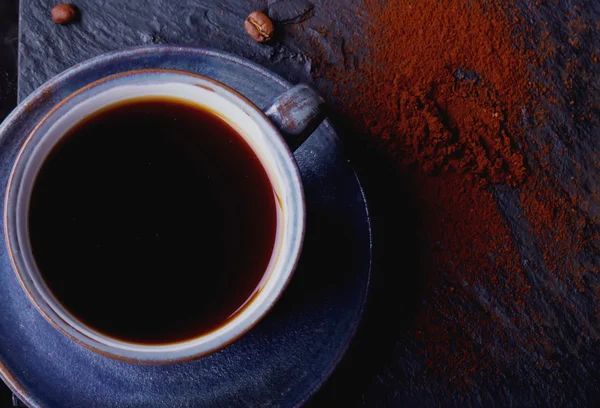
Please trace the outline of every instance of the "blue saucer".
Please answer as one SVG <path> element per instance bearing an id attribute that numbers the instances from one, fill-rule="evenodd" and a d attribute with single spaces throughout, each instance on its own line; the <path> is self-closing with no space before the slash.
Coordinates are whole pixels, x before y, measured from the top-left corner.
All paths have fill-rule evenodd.
<path id="1" fill-rule="evenodd" d="M 5 245 L 0 245 L 0 373 L 13 391 L 30 407 L 90 408 L 131 407 L 288 407 L 302 405 L 317 391 L 339 362 L 356 330 L 367 295 L 371 263 L 371 240 L 369 218 L 363 193 L 352 167 L 344 157 L 338 137 L 327 120 L 295 154 L 303 178 L 307 203 L 307 225 L 305 245 L 299 266 L 288 288 L 273 310 L 243 338 L 221 351 L 195 361 L 170 365 L 139 365 L 122 362 L 98 355 L 67 339 L 48 323 L 29 302 L 12 269 Z M 278 95 L 292 85 L 253 63 L 223 53 L 202 49 L 172 46 L 147 46 L 104 55 L 75 66 L 49 81 L 22 102 L 0 127 L 0 200 L 3 212 L 5 189 L 9 173 L 20 145 L 35 124 L 59 101 L 74 91 L 104 76 L 135 69 L 152 68 L 172 68 L 199 73 L 222 82 L 237 90 L 263 109 Z"/>

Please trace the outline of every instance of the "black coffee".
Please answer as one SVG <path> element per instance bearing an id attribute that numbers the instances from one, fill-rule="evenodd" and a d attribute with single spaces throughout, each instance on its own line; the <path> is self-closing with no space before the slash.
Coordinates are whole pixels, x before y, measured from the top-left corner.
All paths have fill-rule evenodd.
<path id="1" fill-rule="evenodd" d="M 35 181 L 29 213 L 29 229 L 34 256 L 43 277 L 54 294 L 71 313 L 89 326 L 114 338 L 150 344 L 161 344 L 189 339 L 219 327 L 234 315 L 258 290 L 274 248 L 278 210 L 272 185 L 258 158 L 240 135 L 226 122 L 211 112 L 175 99 L 150 98 L 131 101 L 110 107 L 88 118 L 67 133 L 46 159 Z"/>

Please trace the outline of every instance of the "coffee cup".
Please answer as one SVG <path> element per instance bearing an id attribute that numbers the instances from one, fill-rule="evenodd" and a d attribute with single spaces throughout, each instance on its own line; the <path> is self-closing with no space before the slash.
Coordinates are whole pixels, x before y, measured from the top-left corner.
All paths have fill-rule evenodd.
<path id="1" fill-rule="evenodd" d="M 260 321 L 275 304 L 292 278 L 301 251 L 305 227 L 305 202 L 299 170 L 292 154 L 323 120 L 323 101 L 315 91 L 305 85 L 298 85 L 284 92 L 264 112 L 241 94 L 221 83 L 203 76 L 183 71 L 150 69 L 126 72 L 101 79 L 71 94 L 51 110 L 27 137 L 12 169 L 6 194 L 5 217 L 5 236 L 14 269 L 21 285 L 33 304 L 48 321 L 65 335 L 90 350 L 113 358 L 140 363 L 166 363 L 184 361 L 208 355 L 236 341 Z M 148 181 L 148 173 L 139 166 L 125 166 L 133 156 L 141 163 L 140 152 L 175 154 L 181 150 L 194 170 L 201 160 L 190 160 L 202 147 L 172 147 L 168 131 L 178 132 L 180 116 L 177 105 L 215 116 L 219 124 L 237 134 L 230 142 L 247 150 L 251 161 L 256 159 L 267 178 L 272 194 L 275 221 L 272 234 L 255 233 L 250 212 L 244 199 L 233 199 L 236 210 L 225 214 L 250 221 L 243 233 L 235 230 L 237 219 L 231 222 L 238 247 L 250 253 L 263 251 L 259 245 L 266 234 L 273 240 L 257 283 L 239 297 L 220 318 L 211 316 L 210 306 L 229 293 L 241 278 L 236 271 L 245 271 L 250 255 L 238 256 L 234 250 L 218 255 L 225 260 L 234 259 L 226 268 L 235 279 L 218 278 L 218 286 L 200 287 L 202 270 L 196 264 L 212 254 L 197 249 L 189 242 L 201 234 L 203 221 L 218 229 L 214 214 L 201 211 L 207 198 L 200 198 L 201 187 L 191 202 L 181 202 L 183 216 L 192 213 L 198 235 L 185 229 L 185 218 L 176 213 L 184 190 L 197 188 L 196 179 L 188 178 L 183 184 L 174 170 L 165 185 L 178 185 L 168 194 Z M 174 125 L 161 133 L 161 142 L 148 151 L 151 141 L 119 142 L 108 127 L 98 128 L 125 106 L 153 101 L 157 113 L 145 116 L 159 125 L 145 125 L 148 133 L 159 127 L 163 113 L 156 104 L 159 100 L 167 104 Z M 164 229 L 152 236 L 152 248 L 128 241 L 114 253 L 111 239 L 117 240 L 134 231 L 149 243 L 147 225 L 139 223 L 122 230 L 129 221 L 127 214 L 116 223 L 113 216 L 140 197 L 136 189 L 144 190 L 143 210 L 160 218 L 161 229 L 167 218 L 177 220 L 175 229 Z M 151 311 L 161 311 L 169 306 L 161 296 L 148 295 L 148 289 L 176 288 L 183 287 L 189 300 L 154 322 Z M 87 149 L 88 159 L 77 156 L 74 143 L 91 143 L 91 128 L 104 130 L 112 145 Z M 130 177 L 133 187 L 112 191 L 113 181 L 103 172 L 93 171 L 100 165 L 112 169 L 123 162 L 123 174 L 111 173 L 124 186 L 123 178 Z M 127 332 L 138 324 L 135 316 L 139 316 L 149 337 L 121 336 L 113 329 L 119 320 L 119 331 Z M 202 305 L 204 315 L 216 320 L 208 326 L 195 326 L 195 305 Z M 121 299 L 130 293 L 144 300 L 135 315 L 122 305 L 138 305 Z M 45 186 L 64 177 L 75 180 L 69 187 L 49 192 Z M 170 324 L 186 315 L 192 328 L 184 333 Z M 87 221 L 82 226 L 69 212 L 84 206 Z M 175 234 L 170 239 L 168 256 L 160 257 L 167 247 L 160 243 L 169 230 Z M 79 173 L 93 172 L 95 185 L 91 189 Z M 163 262 L 160 268 L 142 259 L 144 253 Z M 76 159 L 79 167 L 69 170 L 64 157 Z M 261 205 L 254 205 L 254 211 L 262 217 L 270 217 Z M 90 237 L 104 236 L 91 250 Z M 165 216 L 154 200 L 169 206 Z M 173 160 L 160 171 L 171 170 L 179 161 Z M 149 341 L 156 334 L 165 334 L 165 340 Z M 251 193 L 258 180 L 243 187 Z M 96 198 L 96 186 L 106 182 Z M 176 235 L 182 230 L 187 231 L 184 240 Z M 85 205 L 79 204 L 80 194 L 86 197 Z M 110 200 L 106 200 L 105 189 L 111 189 Z M 87 316 L 82 310 L 93 310 L 93 317 Z M 159 178 L 162 173 L 153 170 L 152 177 Z M 209 207 L 221 212 L 222 204 Z M 134 219 L 140 211 L 129 209 Z M 71 305 L 85 304 L 81 311 Z M 231 185 L 245 185 L 237 179 Z M 225 184 L 218 184 L 220 189 L 227 191 Z M 122 315 L 127 315 L 129 320 L 120 321 Z M 213 242 L 209 235 L 203 242 Z M 195 292 L 204 294 L 194 299 Z M 148 169 L 154 165 L 149 159 Z"/>

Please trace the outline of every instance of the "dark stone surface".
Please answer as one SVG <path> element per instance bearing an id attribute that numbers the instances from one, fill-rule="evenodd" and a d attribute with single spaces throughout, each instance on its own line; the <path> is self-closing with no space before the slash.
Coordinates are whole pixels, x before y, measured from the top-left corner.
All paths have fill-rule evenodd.
<path id="1" fill-rule="evenodd" d="M 146 0 L 132 2 L 127 0 L 78 2 L 82 19 L 79 23 L 63 26 L 55 25 L 48 16 L 49 11 L 48 2 L 41 0 L 24 0 L 21 5 L 21 30 L 19 78 L 19 98 L 26 96 L 43 82 L 72 65 L 105 52 L 137 45 L 154 44 L 172 44 L 210 47 L 248 58 L 269 68 L 292 82 L 305 81 L 309 78 L 310 62 L 299 48 L 277 44 L 273 46 L 261 45 L 249 38 L 243 27 L 243 21 L 252 10 L 264 8 L 264 2 L 255 0 L 243 1 L 228 0 L 219 2 L 200 0 L 185 2 Z"/>
<path id="2" fill-rule="evenodd" d="M 18 8 L 16 0 L 7 0 L 0 2 L 0 118 L 3 119 L 12 109 L 16 103 L 17 91 L 17 49 L 18 45 L 17 14 Z"/>
<path id="3" fill-rule="evenodd" d="M 0 2 L 0 120 L 2 120 L 12 109 L 16 103 L 17 97 L 17 58 L 18 36 L 17 24 L 18 18 L 18 2 L 15 0 L 8 0 Z M 0 386 L 0 407 L 12 407 L 12 393 L 2 383 Z"/>
<path id="4" fill-rule="evenodd" d="M 418 347 L 408 334 L 415 307 L 422 301 L 418 290 L 422 277 L 411 272 L 417 247 L 411 214 L 415 211 L 410 202 L 410 184 L 383 166 L 348 137 L 348 146 L 361 170 L 374 217 L 375 248 L 380 248 L 380 268 L 375 273 L 372 301 L 362 328 L 347 355 L 332 377 L 308 406 L 314 407 L 351 406 L 374 407 L 416 406 L 557 406 L 593 407 L 600 405 L 600 337 L 598 330 L 596 290 L 600 284 L 597 273 L 588 273 L 583 282 L 584 292 L 555 281 L 545 265 L 538 245 L 543 245 L 521 217 L 517 190 L 497 187 L 496 196 L 527 266 L 527 277 L 534 290 L 532 306 L 543 312 L 543 320 L 536 320 L 524 310 L 522 320 L 530 322 L 531 333 L 541 329 L 548 335 L 545 350 L 530 349 L 518 339 L 523 338 L 516 328 L 507 325 L 510 344 L 498 342 L 498 361 L 510 367 L 494 377 L 477 376 L 468 395 L 443 388 L 443 379 L 430 376 L 415 351 Z M 269 1 L 269 15 L 292 20 L 299 11 L 309 18 L 303 26 L 285 25 L 272 46 L 257 45 L 245 35 L 241 22 L 251 10 L 268 8 L 266 2 L 253 0 L 193 1 L 146 0 L 128 6 L 126 1 L 79 0 L 83 21 L 70 27 L 55 26 L 48 17 L 48 3 L 41 0 L 23 0 L 19 86 L 21 98 L 51 76 L 80 61 L 99 53 L 132 45 L 165 42 L 215 47 L 252 59 L 291 80 L 312 82 L 311 69 L 314 63 L 303 51 L 316 41 L 333 67 L 344 69 L 359 63 L 344 50 L 361 21 L 360 0 L 315 0 L 313 9 L 305 2 Z M 583 198 L 577 211 L 595 220 L 600 214 L 597 192 L 600 186 L 600 172 L 596 163 L 600 147 L 600 64 L 592 62 L 593 55 L 600 56 L 600 3 L 595 1 L 532 2 L 521 0 L 516 3 L 530 14 L 529 24 L 549 27 L 549 41 L 557 45 L 557 53 L 546 61 L 549 74 L 544 80 L 555 87 L 557 102 L 550 107 L 554 122 L 527 135 L 530 144 L 539 148 L 551 146 L 553 154 L 548 177 L 570 196 Z M 490 303 L 483 288 L 470 288 L 472 302 L 463 306 L 498 316 L 515 311 L 513 305 Z M 577 266 L 589 269 L 600 264 L 596 242 L 592 240 L 576 261 Z M 406 275 L 389 273 L 394 262 L 406 264 Z M 557 293 L 573 306 L 574 311 L 554 302 Z M 521 351 L 516 360 L 501 355 L 508 349 Z M 328 96 L 328 83 L 314 79 L 319 90 Z M 579 18 L 588 27 L 583 31 L 569 23 Z M 320 34 L 322 25 L 335 35 Z M 545 166 L 529 157 L 531 166 Z M 390 185 L 406 187 L 389 190 Z M 394 316 L 394 324 L 389 324 L 389 316 Z"/>

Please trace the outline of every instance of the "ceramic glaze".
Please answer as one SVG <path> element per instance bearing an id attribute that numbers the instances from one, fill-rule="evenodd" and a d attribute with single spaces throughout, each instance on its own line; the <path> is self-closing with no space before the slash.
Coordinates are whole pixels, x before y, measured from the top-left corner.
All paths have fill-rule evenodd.
<path id="1" fill-rule="evenodd" d="M 16 160 L 8 185 L 5 209 L 5 234 L 14 267 L 20 281 L 34 304 L 51 323 L 73 340 L 102 354 L 135 362 L 174 362 L 199 357 L 215 351 L 235 341 L 263 317 L 279 297 L 291 278 L 299 256 L 304 235 L 305 219 L 304 197 L 299 172 L 292 154 L 277 129 L 261 111 L 248 100 L 223 84 L 195 74 L 171 70 L 135 70 L 102 79 L 77 91 L 62 101 L 39 123 L 28 137 Z M 172 97 L 202 106 L 218 115 L 236 129 L 254 151 L 267 172 L 280 203 L 279 217 L 274 250 L 260 290 L 238 315 L 217 330 L 188 341 L 165 345 L 147 345 L 131 343 L 111 338 L 82 323 L 61 305 L 44 282 L 35 262 L 30 245 L 27 225 L 29 202 L 35 179 L 46 157 L 62 136 L 84 118 L 103 108 L 126 100 L 156 96 Z M 294 122 L 303 127 L 303 118 L 298 115 Z M 295 87 L 284 95 L 296 95 Z"/>

